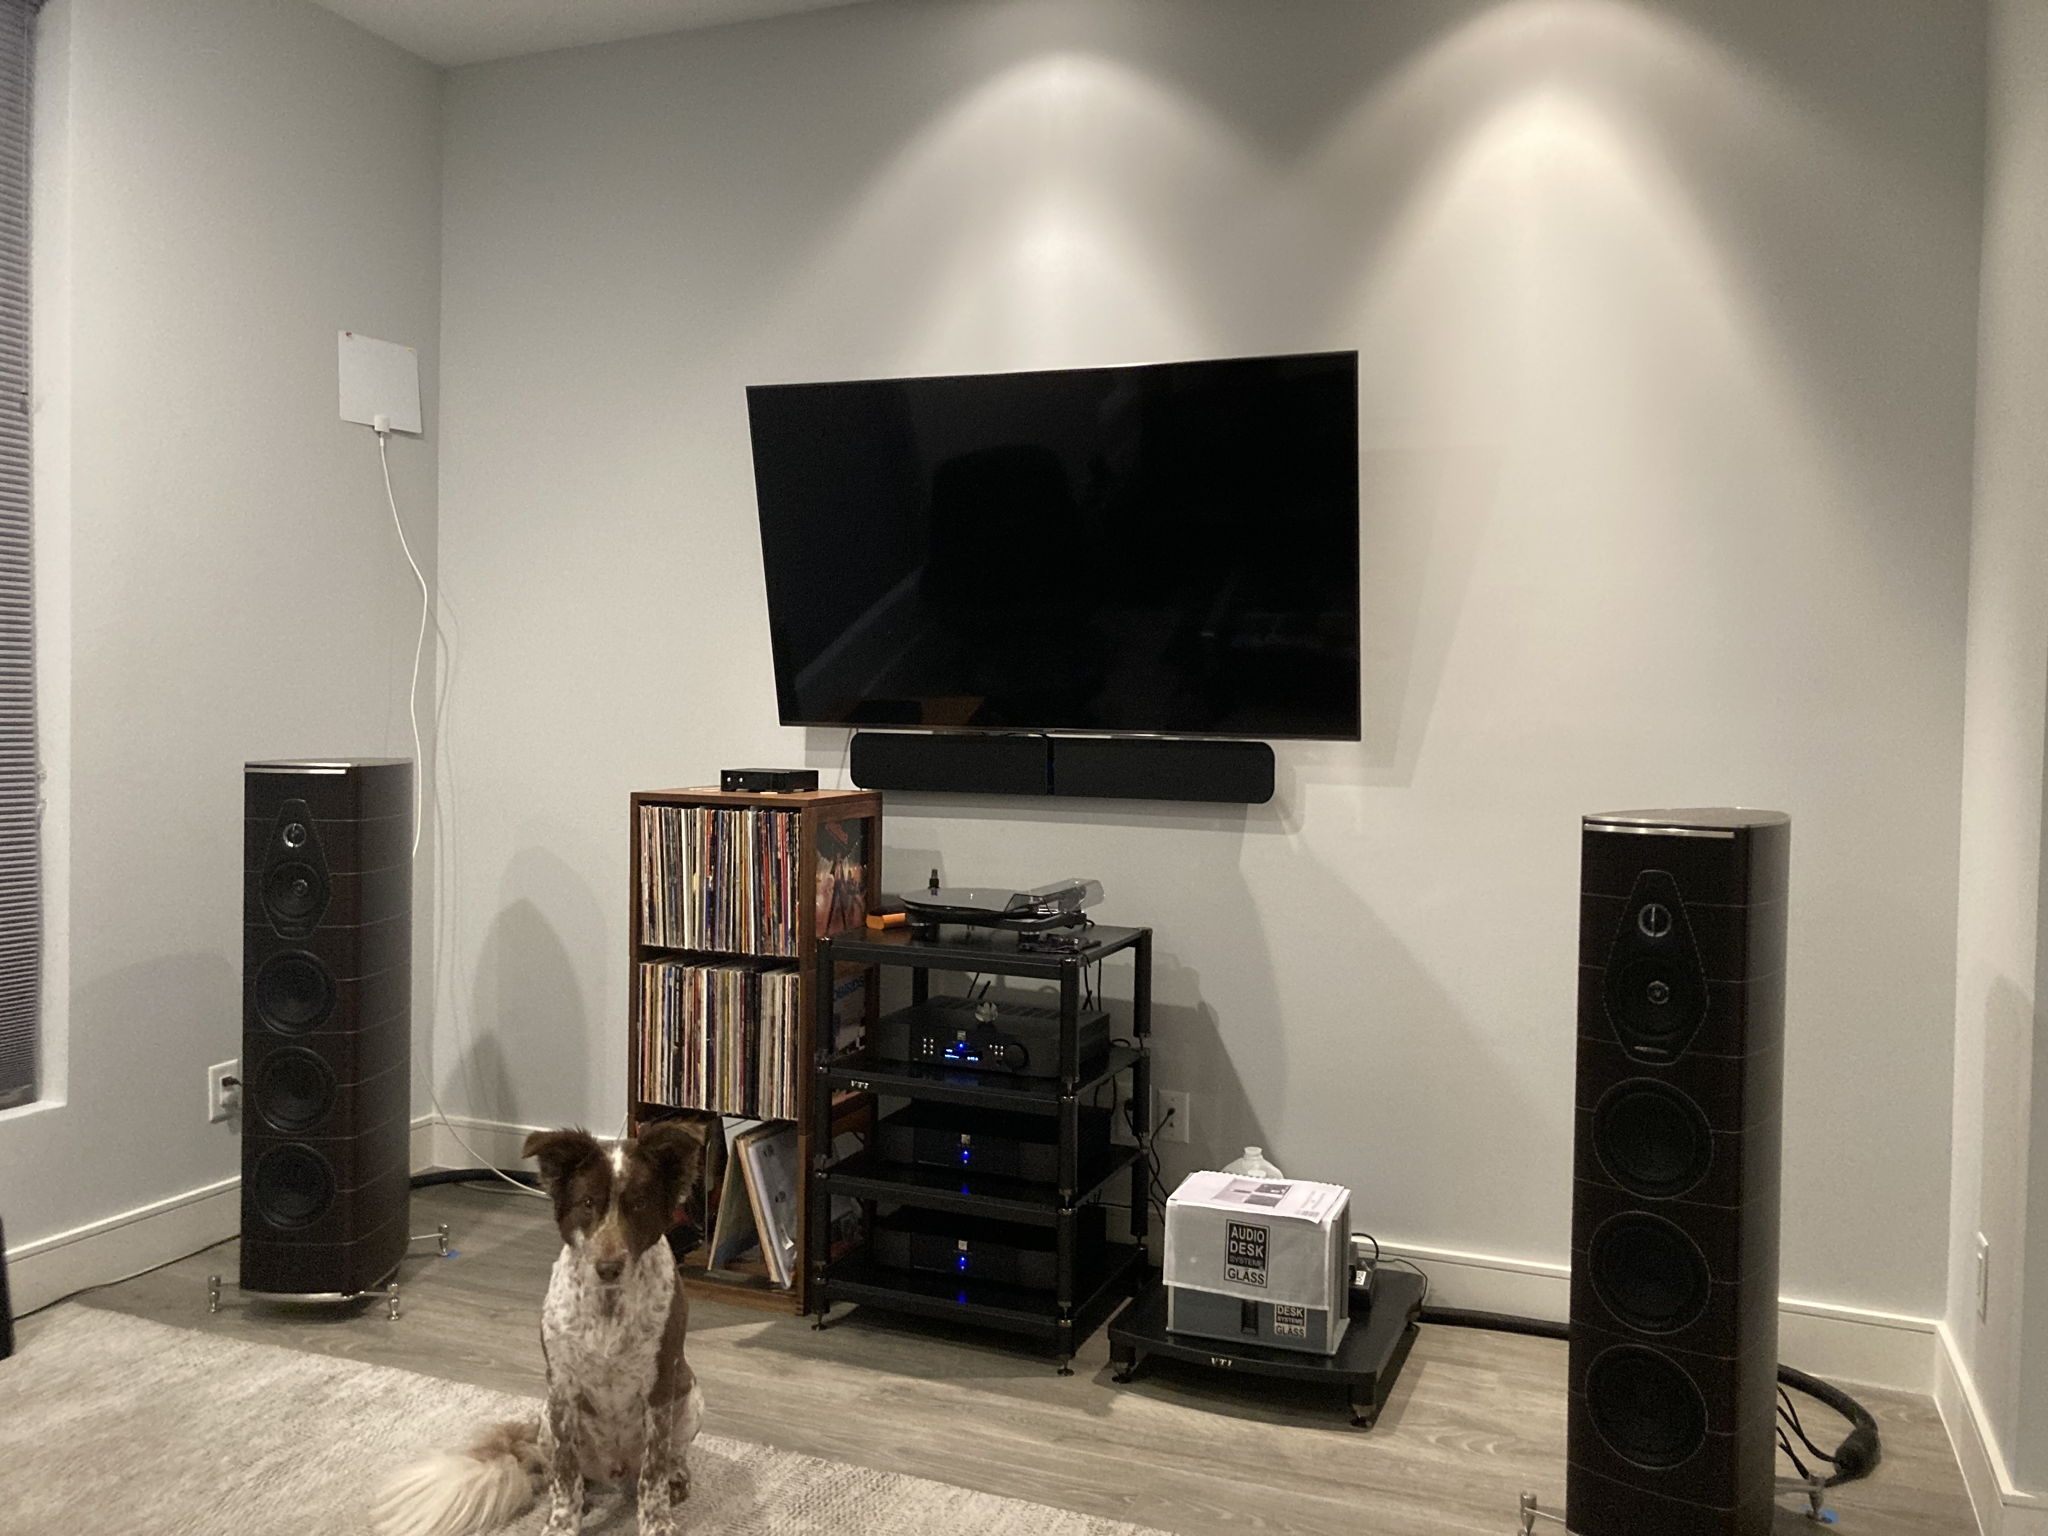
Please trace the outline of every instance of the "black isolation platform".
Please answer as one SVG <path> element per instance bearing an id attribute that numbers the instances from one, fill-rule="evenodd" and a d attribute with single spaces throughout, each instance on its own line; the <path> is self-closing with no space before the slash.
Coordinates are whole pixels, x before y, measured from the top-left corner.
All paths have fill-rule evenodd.
<path id="1" fill-rule="evenodd" d="M 1420 1275 L 1382 1268 L 1376 1272 L 1372 1303 L 1353 1302 L 1352 1321 L 1334 1355 L 1325 1357 L 1170 1332 L 1166 1326 L 1168 1299 L 1165 1286 L 1154 1284 L 1136 1298 L 1109 1325 L 1112 1373 L 1117 1382 L 1129 1382 L 1150 1358 L 1158 1357 L 1221 1369 L 1236 1374 L 1342 1386 L 1348 1393 L 1353 1425 L 1370 1430 L 1385 1405 L 1418 1332 L 1417 1322 L 1427 1287 Z"/>

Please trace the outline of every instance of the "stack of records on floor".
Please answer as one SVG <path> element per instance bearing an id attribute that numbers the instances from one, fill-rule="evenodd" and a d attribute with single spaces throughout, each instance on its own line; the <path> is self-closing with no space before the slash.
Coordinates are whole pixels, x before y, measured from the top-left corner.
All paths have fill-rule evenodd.
<path id="1" fill-rule="evenodd" d="M 757 1124 L 732 1136 L 714 1216 L 709 1263 L 712 1269 L 731 1270 L 743 1263 L 758 1245 L 770 1281 L 781 1288 L 792 1286 L 798 1260 L 796 1211 L 797 1137 L 794 1124 Z"/>
<path id="2" fill-rule="evenodd" d="M 801 1111 L 798 1068 L 800 977 L 794 968 L 766 969 L 745 962 L 701 963 L 663 960 L 640 965 L 639 1097 L 644 1102 L 761 1118 L 795 1118 Z"/>
<path id="3" fill-rule="evenodd" d="M 797 955 L 803 892 L 798 883 L 799 817 L 796 812 L 696 806 L 643 805 L 640 810 L 641 928 L 644 942 L 655 946 L 784 957 Z"/>

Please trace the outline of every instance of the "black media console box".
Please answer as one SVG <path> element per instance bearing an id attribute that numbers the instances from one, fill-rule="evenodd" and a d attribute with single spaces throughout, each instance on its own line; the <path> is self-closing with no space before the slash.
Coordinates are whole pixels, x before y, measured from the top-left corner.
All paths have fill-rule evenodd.
<path id="1" fill-rule="evenodd" d="M 817 791 L 819 784 L 817 771 L 808 769 L 728 768 L 721 771 L 720 790 L 727 793 L 791 793 Z"/>

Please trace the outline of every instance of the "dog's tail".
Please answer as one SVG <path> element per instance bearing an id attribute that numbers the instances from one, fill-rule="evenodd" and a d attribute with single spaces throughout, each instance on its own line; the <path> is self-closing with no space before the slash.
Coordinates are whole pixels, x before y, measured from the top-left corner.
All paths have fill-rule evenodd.
<path id="1" fill-rule="evenodd" d="M 466 1536 L 495 1528 L 521 1514 L 535 1499 L 535 1479 L 542 1473 L 536 1423 L 529 1421 L 496 1424 L 464 1452 L 441 1452 L 398 1473 L 383 1486 L 372 1505 L 372 1524 L 377 1536 Z"/>

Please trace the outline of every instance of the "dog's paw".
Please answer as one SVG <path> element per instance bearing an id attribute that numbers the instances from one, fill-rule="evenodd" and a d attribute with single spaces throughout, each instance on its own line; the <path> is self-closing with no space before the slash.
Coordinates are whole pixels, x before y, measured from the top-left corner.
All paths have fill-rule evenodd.
<path id="1" fill-rule="evenodd" d="M 650 1512 L 644 1509 L 640 1513 L 638 1528 L 639 1536 L 681 1536 L 681 1526 L 672 1512 Z"/>
<path id="2" fill-rule="evenodd" d="M 579 1504 L 564 1507 L 559 1505 L 552 1509 L 550 1516 L 542 1531 L 542 1536 L 580 1536 L 583 1511 Z"/>
<path id="3" fill-rule="evenodd" d="M 687 1500 L 690 1494 L 691 1482 L 688 1472 L 682 1471 L 671 1475 L 667 1482 L 667 1492 L 671 1504 L 679 1505 Z"/>

